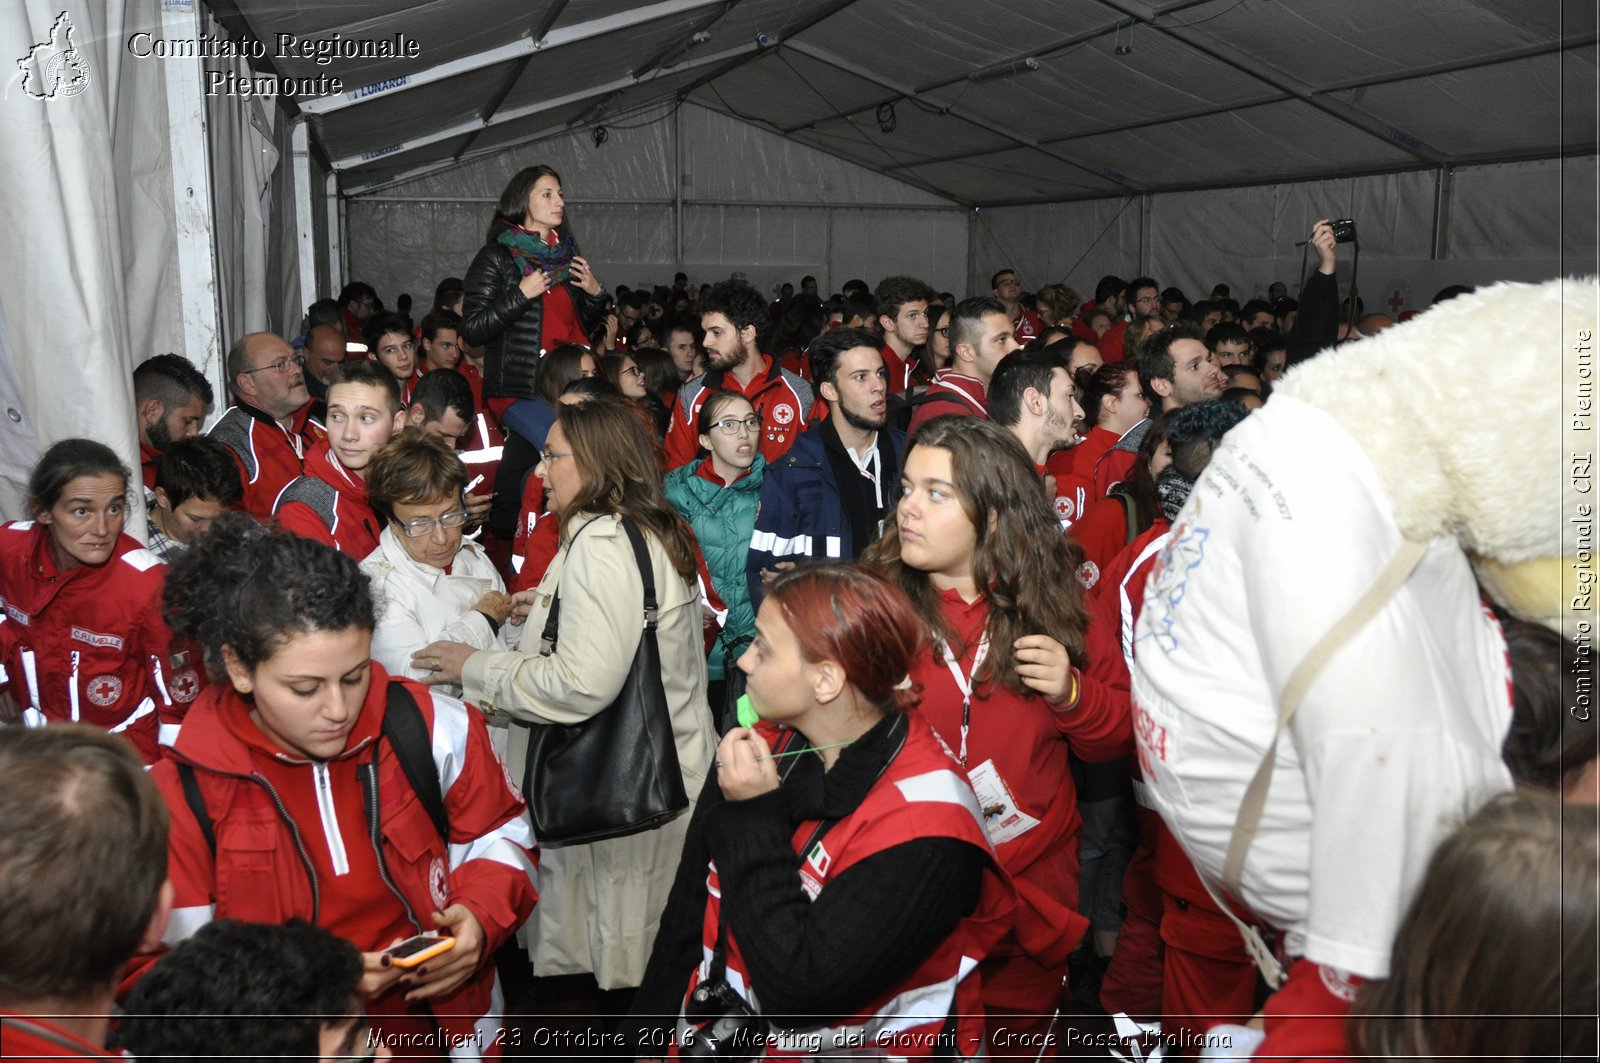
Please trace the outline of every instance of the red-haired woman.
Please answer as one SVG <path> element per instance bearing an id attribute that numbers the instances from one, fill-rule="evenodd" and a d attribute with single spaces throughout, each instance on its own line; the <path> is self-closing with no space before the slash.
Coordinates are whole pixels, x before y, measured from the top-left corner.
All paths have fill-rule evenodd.
<path id="1" fill-rule="evenodd" d="M 942 416 L 922 427 L 904 461 L 901 500 L 881 539 L 862 556 L 907 592 L 928 631 L 931 650 L 918 654 L 910 674 L 923 691 L 918 712 L 955 752 L 983 805 L 986 827 L 1002 865 L 1015 881 L 1019 900 L 1015 930 L 981 971 L 990 1031 L 1007 1030 L 1010 1041 L 995 1038 L 996 1055 L 1019 1044 L 1041 1044 L 1057 1004 L 1068 956 L 1089 924 L 1077 911 L 1081 821 L 1067 753 L 1090 763 L 1113 760 L 1133 752 L 1127 675 L 1113 633 L 1090 621 L 1074 572 L 1072 552 L 1043 496 L 1030 458 L 1011 433 L 989 421 Z"/>
<path id="2" fill-rule="evenodd" d="M 750 700 L 766 724 L 731 730 L 719 746 L 716 783 L 702 794 L 644 983 L 635 999 L 633 1032 L 639 1055 L 664 1055 L 732 1032 L 719 1017 L 744 1015 L 742 1036 L 768 1037 L 771 1055 L 828 1056 L 866 1045 L 895 1058 L 967 1058 L 982 1051 L 983 1024 L 972 960 L 984 957 L 1008 928 L 1012 900 L 985 835 L 976 798 L 956 763 L 921 717 L 904 712 L 914 698 L 906 674 L 922 645 L 922 624 L 905 596 L 881 577 L 855 565 L 819 565 L 788 572 L 771 585 L 757 619 L 755 640 L 738 664 L 747 674 Z M 681 1013 L 675 1034 L 658 1018 Z"/>

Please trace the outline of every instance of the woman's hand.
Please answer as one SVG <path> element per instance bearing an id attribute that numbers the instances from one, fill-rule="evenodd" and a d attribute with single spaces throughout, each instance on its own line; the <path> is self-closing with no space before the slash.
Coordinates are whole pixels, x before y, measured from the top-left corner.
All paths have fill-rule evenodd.
<path id="1" fill-rule="evenodd" d="M 593 273 L 589 263 L 581 256 L 574 256 L 569 267 L 571 281 L 590 295 L 599 295 L 603 289 L 601 284 Z"/>
<path id="2" fill-rule="evenodd" d="M 715 763 L 720 788 L 729 800 L 744 800 L 775 790 L 779 784 L 775 763 L 766 742 L 753 729 L 740 727 L 730 730 L 718 746 Z"/>
<path id="3" fill-rule="evenodd" d="M 496 624 L 504 624 L 511 609 L 511 599 L 505 594 L 498 591 L 490 590 L 483 595 L 472 608 L 493 619 Z"/>
<path id="4" fill-rule="evenodd" d="M 537 270 L 523 277 L 519 284 L 519 288 L 525 297 L 530 300 L 543 295 L 550 287 L 548 275 L 542 270 Z"/>
<path id="5" fill-rule="evenodd" d="M 519 625 L 524 623 L 531 611 L 537 594 L 533 588 L 517 592 L 510 597 L 509 619 L 510 623 Z"/>
<path id="6" fill-rule="evenodd" d="M 361 952 L 363 974 L 358 986 L 359 990 L 366 999 L 373 999 L 381 996 L 396 984 L 404 973 L 405 969 L 391 966 L 386 952 Z M 392 948 L 406 938 L 396 938 L 388 947 Z"/>
<path id="7" fill-rule="evenodd" d="M 411 663 L 414 668 L 430 673 L 421 680 L 428 685 L 460 684 L 462 669 L 466 660 L 475 652 L 474 648 L 465 644 L 447 641 L 437 641 L 412 654 Z"/>
<path id="8" fill-rule="evenodd" d="M 1073 700 L 1076 684 L 1070 659 L 1064 646 L 1052 637 L 1043 635 L 1030 635 L 1017 639 L 1014 643 L 1017 673 L 1027 687 L 1040 693 L 1052 704 L 1059 706 Z"/>
<path id="9" fill-rule="evenodd" d="M 456 990 L 476 972 L 482 960 L 487 938 L 474 915 L 463 905 L 453 904 L 441 912 L 432 913 L 432 919 L 438 929 L 455 939 L 455 945 L 448 951 L 425 962 L 401 978 L 401 984 L 412 988 L 404 997 L 410 1003 L 448 995 Z"/>

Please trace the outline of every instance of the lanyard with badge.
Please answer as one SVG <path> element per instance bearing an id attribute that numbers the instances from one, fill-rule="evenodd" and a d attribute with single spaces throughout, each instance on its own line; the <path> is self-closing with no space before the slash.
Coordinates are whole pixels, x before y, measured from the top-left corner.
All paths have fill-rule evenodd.
<path id="1" fill-rule="evenodd" d="M 1021 810 L 991 757 L 967 772 L 968 746 L 972 695 L 976 676 L 989 650 L 989 640 L 986 632 L 977 646 L 970 669 L 964 674 L 947 642 L 942 645 L 944 662 L 962 696 L 962 716 L 958 762 L 967 775 L 979 803 L 986 832 L 993 846 L 1017 838 L 1040 822 Z"/>
<path id="2" fill-rule="evenodd" d="M 988 636 L 986 632 L 978 643 L 970 670 L 963 673 L 956 658 L 947 642 L 942 643 L 943 660 L 962 696 L 962 714 L 958 762 L 963 769 L 967 767 L 969 729 L 972 693 L 976 675 L 986 657 L 989 646 Z"/>

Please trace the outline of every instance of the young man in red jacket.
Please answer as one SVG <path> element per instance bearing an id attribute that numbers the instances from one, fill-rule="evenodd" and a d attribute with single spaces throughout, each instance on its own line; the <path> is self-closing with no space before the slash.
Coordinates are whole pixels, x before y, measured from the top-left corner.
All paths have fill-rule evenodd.
<path id="1" fill-rule="evenodd" d="M 61 725 L 44 728 L 0 728 L 0 888 L 7 892 L 7 914 L 0 921 L 0 948 L 7 959 L 0 966 L 0 1056 L 10 1059 L 105 1060 L 124 1058 L 104 1050 L 120 970 L 133 954 L 158 947 L 171 910 L 173 893 L 167 874 L 168 821 L 161 800 L 137 756 L 122 740 L 86 726 Z"/>
<path id="2" fill-rule="evenodd" d="M 930 301 L 936 293 L 923 282 L 910 276 L 891 276 L 880 282 L 874 294 L 878 324 L 883 336 L 882 354 L 888 373 L 888 385 L 891 394 L 900 394 L 912 387 L 918 366 L 914 359 L 915 352 L 926 344 L 930 325 L 928 311 Z M 920 378 L 926 381 L 928 374 L 924 370 Z"/>
<path id="3" fill-rule="evenodd" d="M 372 455 L 405 426 L 397 380 L 377 362 L 348 362 L 332 369 L 328 391 L 329 436 L 306 455 L 305 474 L 288 484 L 275 502 L 274 515 L 280 525 L 291 532 L 330 545 L 360 561 L 377 548 L 383 525 L 368 502 L 365 479 Z"/>
<path id="4" fill-rule="evenodd" d="M 699 452 L 697 421 L 700 406 L 713 390 L 724 387 L 748 397 L 763 422 L 757 444 L 759 452 L 770 463 L 787 451 L 797 436 L 826 411 L 808 381 L 783 368 L 760 350 L 760 331 L 767 323 L 767 302 L 755 288 L 744 281 L 724 281 L 703 290 L 698 305 L 703 329 L 708 370 L 685 383 L 678 393 L 678 404 L 664 441 L 668 470 L 690 462 Z"/>
<path id="5" fill-rule="evenodd" d="M 229 349 L 226 364 L 236 401 L 207 434 L 228 446 L 238 460 L 244 485 L 243 509 L 259 519 L 270 519 L 278 495 L 287 484 L 302 473 L 305 454 L 327 435 L 321 422 L 311 417 L 311 399 L 306 387 L 303 360 L 280 335 L 260 331 L 244 336 Z"/>
<path id="6" fill-rule="evenodd" d="M 974 297 L 957 304 L 951 313 L 949 338 L 952 360 L 949 367 L 938 372 L 926 394 L 920 397 L 910 421 L 908 432 L 913 435 L 922 424 L 935 417 L 950 414 L 988 419 L 986 389 L 995 369 L 1004 357 L 1021 346 L 1013 335 L 1011 320 L 1003 303 L 988 297 Z"/>

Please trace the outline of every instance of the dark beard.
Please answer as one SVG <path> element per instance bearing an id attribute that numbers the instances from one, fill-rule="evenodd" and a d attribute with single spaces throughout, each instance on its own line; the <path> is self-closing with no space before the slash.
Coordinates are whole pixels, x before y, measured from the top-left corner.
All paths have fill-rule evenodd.
<path id="1" fill-rule="evenodd" d="M 166 413 L 164 409 L 161 418 L 147 428 L 146 433 L 150 446 L 159 452 L 164 453 L 169 450 L 174 442 L 169 432 L 166 419 Z"/>
<path id="2" fill-rule="evenodd" d="M 853 411 L 841 404 L 840 411 L 846 423 L 856 430 L 876 432 L 882 430 L 887 422 L 887 413 L 876 420 Z"/>

